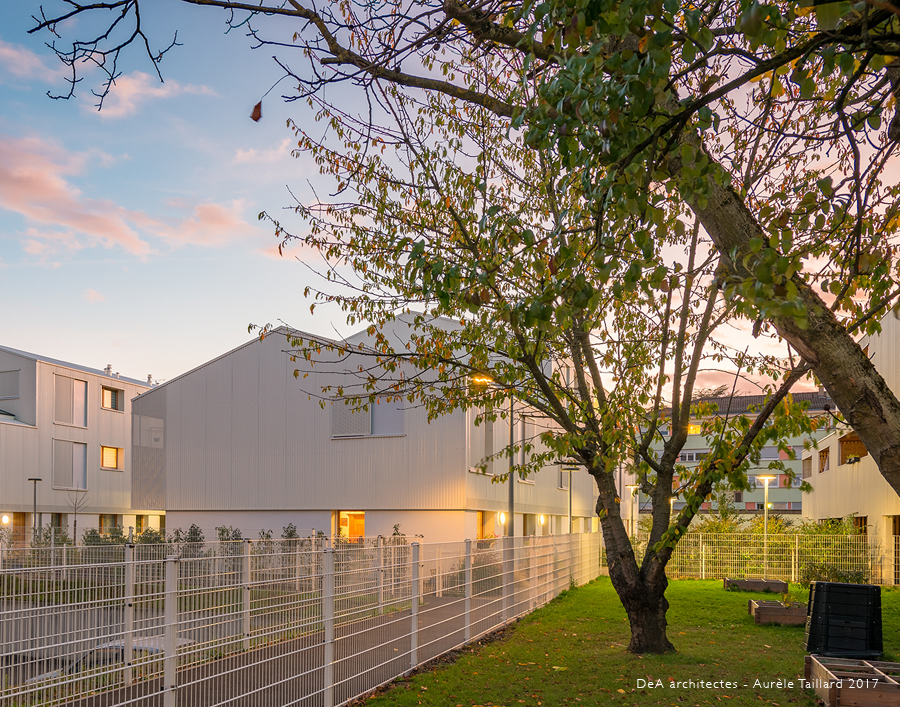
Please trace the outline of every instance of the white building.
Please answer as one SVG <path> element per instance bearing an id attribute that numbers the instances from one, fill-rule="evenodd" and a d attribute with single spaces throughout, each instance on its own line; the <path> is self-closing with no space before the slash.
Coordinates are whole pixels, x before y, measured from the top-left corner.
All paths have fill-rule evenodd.
<path id="1" fill-rule="evenodd" d="M 148 507 L 133 509 L 131 505 L 131 398 L 148 389 L 148 384 L 113 373 L 94 369 L 0 346 L 0 525 L 15 529 L 19 540 L 29 539 L 25 531 L 36 525 L 67 527 L 71 533 L 77 517 L 78 533 L 89 527 L 105 529 L 113 526 L 142 528 L 159 524 L 159 509 Z"/>
<path id="2" fill-rule="evenodd" d="M 493 477 L 474 470 L 486 453 L 502 450 L 510 435 L 507 420 L 476 426 L 474 411 L 452 413 L 429 423 L 423 408 L 407 403 L 381 401 L 366 413 L 355 413 L 340 401 L 322 406 L 316 397 L 323 385 L 348 386 L 348 379 L 333 366 L 317 365 L 307 378 L 294 379 L 299 364 L 285 354 L 284 329 L 262 340 L 256 339 L 183 375 L 143 393 L 133 401 L 135 478 L 133 505 L 166 509 L 168 530 L 198 524 L 206 533 L 219 526 L 238 528 L 252 538 L 259 529 L 271 529 L 276 537 L 290 523 L 300 530 L 357 536 L 390 535 L 397 523 L 404 534 L 423 535 L 428 542 L 503 534 L 509 486 L 492 482 Z M 513 526 L 515 535 L 567 532 L 569 505 L 568 474 L 556 465 L 525 481 L 516 480 Z M 595 530 L 595 485 L 584 472 L 573 474 L 572 509 L 574 531 Z M 516 417 L 516 435 L 534 436 L 534 422 Z M 506 458 L 493 462 L 497 475 L 506 471 Z M 356 361 L 346 360 L 339 365 L 348 371 L 356 369 Z M 397 322 L 397 336 L 407 325 Z"/>
<path id="3" fill-rule="evenodd" d="M 818 447 L 803 454 L 803 476 L 813 487 L 804 506 L 804 516 L 815 520 L 838 519 L 854 514 L 857 526 L 871 537 L 878 539 L 884 548 L 893 548 L 900 538 L 900 496 L 884 479 L 859 437 L 849 427 L 836 431 L 819 441 Z M 889 314 L 881 320 L 882 330 L 880 334 L 862 339 L 860 343 L 868 352 L 873 363 L 895 395 L 900 393 L 900 324 L 895 315 Z"/>

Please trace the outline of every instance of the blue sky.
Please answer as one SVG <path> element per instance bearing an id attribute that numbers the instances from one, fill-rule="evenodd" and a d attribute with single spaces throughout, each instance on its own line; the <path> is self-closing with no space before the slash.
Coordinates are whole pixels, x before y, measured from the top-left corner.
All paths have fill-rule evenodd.
<path id="1" fill-rule="evenodd" d="M 318 174 L 308 157 L 292 158 L 293 137 L 285 120 L 312 121 L 305 103 L 285 104 L 278 96 L 291 88 L 285 82 L 266 97 L 260 123 L 248 119 L 253 106 L 281 75 L 269 49 L 254 50 L 241 31 L 224 35 L 226 13 L 161 1 L 153 3 L 148 33 L 163 46 L 177 29 L 179 43 L 160 65 L 166 83 L 160 84 L 148 60 L 134 48 L 126 57 L 121 78 L 99 113 L 89 89 L 98 87 L 99 72 L 88 73 L 72 101 L 51 100 L 46 93 L 66 91 L 60 62 L 45 45 L 49 34 L 28 35 L 37 2 L 5 3 L 0 17 L 0 112 L 0 344 L 100 368 L 108 364 L 127 376 L 167 380 L 248 340 L 247 325 L 283 321 L 321 334 L 347 333 L 339 313 L 318 308 L 314 320 L 301 292 L 312 276 L 293 256 L 303 253 L 296 247 L 279 259 L 272 227 L 256 220 L 263 209 L 282 217 L 281 208 L 291 202 L 288 187 L 300 198 L 308 197 Z M 87 29 L 83 26 L 60 28 L 64 41 Z"/>

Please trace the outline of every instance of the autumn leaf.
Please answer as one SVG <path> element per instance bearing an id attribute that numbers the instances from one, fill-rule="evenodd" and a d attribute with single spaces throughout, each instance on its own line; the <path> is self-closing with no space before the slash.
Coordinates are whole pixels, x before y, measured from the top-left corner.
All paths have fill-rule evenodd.
<path id="1" fill-rule="evenodd" d="M 262 116 L 262 104 L 260 100 L 254 107 L 250 116 L 251 119 L 255 122 L 259 122 Z"/>

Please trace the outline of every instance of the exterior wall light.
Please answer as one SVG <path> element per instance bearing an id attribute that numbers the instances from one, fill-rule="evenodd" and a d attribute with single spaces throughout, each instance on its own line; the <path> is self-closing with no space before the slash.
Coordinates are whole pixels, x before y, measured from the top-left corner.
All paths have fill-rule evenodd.
<path id="1" fill-rule="evenodd" d="M 506 524 L 506 514 L 502 511 L 498 513 L 498 520 L 501 526 Z"/>
<path id="2" fill-rule="evenodd" d="M 542 527 L 545 523 L 545 519 L 546 520 L 544 513 L 539 516 L 539 523 Z"/>
<path id="3" fill-rule="evenodd" d="M 10 521 L 10 517 L 6 514 L 3 514 L 0 518 L 0 523 L 1 521 L 3 525 L 8 525 Z"/>

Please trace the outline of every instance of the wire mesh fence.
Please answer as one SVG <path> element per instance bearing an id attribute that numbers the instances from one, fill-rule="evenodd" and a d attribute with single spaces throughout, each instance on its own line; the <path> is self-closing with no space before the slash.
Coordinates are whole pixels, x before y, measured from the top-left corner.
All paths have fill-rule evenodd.
<path id="1" fill-rule="evenodd" d="M 156 705 L 160 707 L 234 705 L 333 707 L 344 703 L 549 601 L 572 583 L 585 583 L 599 574 L 600 534 L 511 538 L 433 544 L 410 543 L 404 536 L 332 541 L 323 537 L 90 547 L 32 548 L 5 554 L 0 575 L 0 707 Z"/>
<path id="2" fill-rule="evenodd" d="M 862 535 L 741 534 L 688 533 L 678 542 L 665 571 L 670 578 L 718 579 L 726 577 L 779 579 L 796 583 L 819 579 L 862 582 L 878 584 L 900 584 L 900 572 L 896 560 L 900 554 L 890 548 L 883 552 L 880 543 L 875 539 Z M 636 551 L 641 557 L 647 548 L 648 535 L 640 534 L 632 539 Z M 602 562 L 606 566 L 604 551 Z"/>

